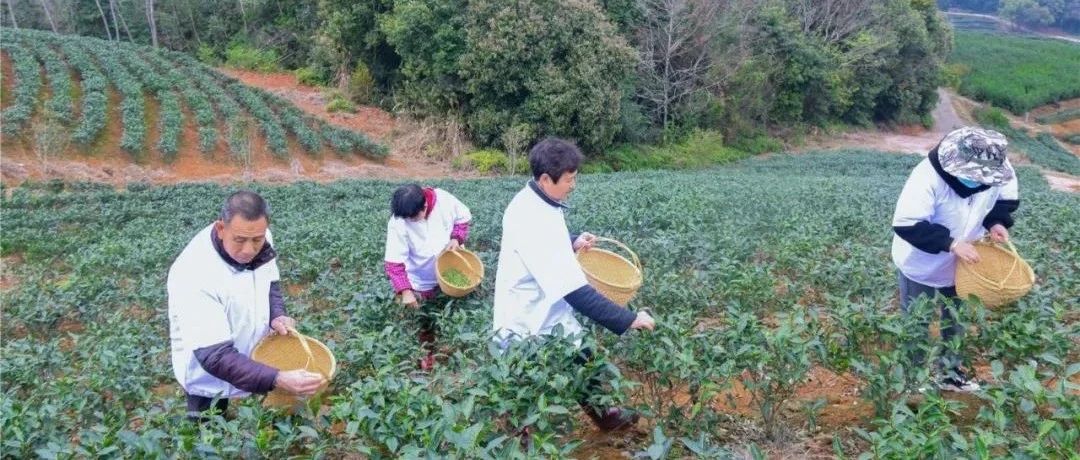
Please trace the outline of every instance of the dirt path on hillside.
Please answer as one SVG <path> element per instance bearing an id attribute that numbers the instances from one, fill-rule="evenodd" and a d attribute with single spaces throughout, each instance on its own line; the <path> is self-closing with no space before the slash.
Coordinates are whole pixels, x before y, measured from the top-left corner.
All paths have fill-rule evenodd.
<path id="1" fill-rule="evenodd" d="M 803 144 L 792 149 L 797 152 L 803 152 L 816 150 L 849 148 L 870 149 L 892 152 L 925 155 L 950 131 L 959 127 L 977 124 L 970 113 L 979 103 L 955 94 L 948 89 L 938 88 L 939 103 L 932 113 L 935 121 L 933 126 L 928 129 L 921 126 L 904 126 L 893 129 L 863 129 L 833 134 L 813 134 L 807 138 Z M 1059 190 L 1080 193 L 1080 178 L 1063 173 L 1043 170 L 1043 174 L 1052 188 Z M 1048 129 L 1022 117 L 1016 117 L 1006 113 L 1012 125 L 1036 132 L 1048 131 Z M 1011 157 L 1016 164 L 1030 164 L 1024 157 Z M 1063 104 L 1071 105 L 1071 101 Z"/>
<path id="2" fill-rule="evenodd" d="M 862 129 L 835 134 L 816 134 L 809 137 L 805 145 L 794 149 L 800 151 L 824 149 L 855 148 L 872 149 L 925 155 L 931 149 L 949 132 L 957 128 L 974 124 L 968 112 L 964 111 L 962 116 L 955 103 L 956 96 L 947 90 L 938 88 L 939 102 L 933 111 L 934 125 L 929 129 L 917 125 L 903 126 L 893 129 Z"/>

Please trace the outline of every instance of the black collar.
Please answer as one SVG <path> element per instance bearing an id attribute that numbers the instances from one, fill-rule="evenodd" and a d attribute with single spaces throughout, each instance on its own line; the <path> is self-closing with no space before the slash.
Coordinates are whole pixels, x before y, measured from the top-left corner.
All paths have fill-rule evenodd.
<path id="1" fill-rule="evenodd" d="M 548 204 L 554 207 L 565 209 L 569 209 L 570 207 L 563 203 L 555 200 L 548 196 L 533 179 L 528 182 L 528 186 L 544 201 Z"/>
<path id="2" fill-rule="evenodd" d="M 222 241 L 217 234 L 216 228 L 212 228 L 211 237 L 212 244 L 220 257 L 229 265 L 238 271 L 249 270 L 253 271 L 272 260 L 276 257 L 276 252 L 268 242 L 265 243 L 260 251 L 250 263 L 243 264 L 232 258 L 224 249 Z"/>
<path id="3" fill-rule="evenodd" d="M 975 194 L 989 189 L 991 186 L 983 184 L 973 189 L 966 186 L 958 180 L 955 176 L 951 175 L 944 171 L 940 164 L 937 146 L 929 152 L 928 157 L 934 169 L 941 178 L 948 184 L 950 188 L 962 198 L 966 198 Z"/>

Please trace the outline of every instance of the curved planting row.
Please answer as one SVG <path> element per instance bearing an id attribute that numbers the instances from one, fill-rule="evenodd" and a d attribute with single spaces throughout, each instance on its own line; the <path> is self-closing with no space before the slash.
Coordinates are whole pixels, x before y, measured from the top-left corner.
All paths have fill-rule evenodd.
<path id="1" fill-rule="evenodd" d="M 253 90 L 219 73 L 208 68 L 190 56 L 181 53 L 169 52 L 171 58 L 214 97 L 227 120 L 227 125 L 231 131 L 228 137 L 231 150 L 237 158 L 243 160 L 247 154 L 250 147 L 246 134 L 249 128 L 247 119 L 241 117 L 241 103 L 257 121 L 271 151 L 280 158 L 285 158 L 288 152 L 285 132 L 271 109 L 264 104 Z"/>
<path id="2" fill-rule="evenodd" d="M 203 153 L 212 151 L 217 142 L 218 136 L 215 113 L 212 104 L 206 95 L 198 89 L 194 83 L 177 69 L 166 59 L 156 52 L 148 52 L 143 55 L 148 63 L 154 66 L 159 72 L 163 72 L 173 87 L 177 89 L 183 95 L 187 105 L 194 114 L 198 127 L 200 149 Z"/>
<path id="3" fill-rule="evenodd" d="M 261 89 L 248 87 L 227 76 L 221 74 L 209 68 L 206 73 L 216 75 L 219 80 L 225 82 L 231 91 L 235 92 L 242 101 L 269 108 L 266 103 L 250 98 L 247 94 L 258 95 L 279 109 L 278 117 L 308 152 L 318 152 L 324 140 L 336 151 L 343 154 L 351 154 L 360 153 L 376 159 L 383 158 L 390 152 L 386 146 L 373 141 L 363 133 L 338 127 L 321 120 L 304 115 L 294 104 L 267 91 Z M 207 67 L 188 55 L 179 55 L 176 60 L 192 68 L 192 73 L 198 74 L 195 68 L 203 69 Z M 272 113 L 266 114 L 266 118 L 260 117 L 256 111 L 252 110 L 265 130 L 270 123 L 274 126 L 270 129 L 278 130 L 282 126 L 278 123 L 271 123 L 264 120 L 276 120 Z M 273 140 L 267 132 L 268 143 L 273 147 Z"/>
<path id="4" fill-rule="evenodd" d="M 85 47 L 95 55 L 108 76 L 112 85 L 122 94 L 121 111 L 123 130 L 121 137 L 120 146 L 137 158 L 141 157 L 145 146 L 146 129 L 145 122 L 145 100 L 141 83 L 124 68 L 121 54 L 114 45 L 101 41 L 86 42 Z"/>
<path id="5" fill-rule="evenodd" d="M 184 119 L 182 101 L 190 108 L 198 124 L 199 150 L 211 153 L 222 136 L 226 137 L 231 152 L 238 160 L 249 161 L 252 147 L 250 125 L 256 122 L 269 150 L 281 159 L 289 155 L 288 136 L 292 135 L 306 152 L 318 155 L 326 144 L 341 154 L 362 154 L 376 158 L 386 156 L 387 148 L 361 133 L 334 126 L 306 114 L 292 103 L 264 90 L 247 86 L 204 65 L 188 55 L 84 37 L 64 36 L 41 31 L 2 29 L 3 40 L 15 71 L 12 104 L 3 111 L 3 132 L 8 135 L 20 133 L 33 117 L 43 85 L 41 67 L 43 63 L 49 86 L 49 96 L 43 103 L 46 113 L 73 129 L 71 139 L 83 147 L 94 143 L 105 129 L 109 104 L 108 86 L 112 85 L 121 96 L 119 103 L 122 128 L 120 146 L 138 159 L 147 147 L 146 92 L 158 102 L 158 125 L 160 134 L 155 146 L 165 159 L 171 159 L 179 152 Z M 78 72 L 81 100 L 75 102 L 76 89 L 71 70 Z M 75 113 L 81 114 L 81 120 L 76 120 Z"/>
<path id="6" fill-rule="evenodd" d="M 270 148 L 275 155 L 282 157 L 287 155 L 287 149 L 286 134 L 275 114 L 254 91 L 238 82 L 231 82 L 226 87 L 243 103 L 251 114 L 256 118 Z"/>
<path id="7" fill-rule="evenodd" d="M 272 102 L 273 106 L 282 107 L 281 118 L 302 144 L 306 142 L 312 143 L 325 141 L 331 145 L 333 149 L 342 154 L 350 154 L 358 151 L 364 153 L 373 158 L 384 158 L 388 153 L 388 148 L 371 140 L 365 134 L 338 127 L 321 120 L 305 115 L 302 111 L 286 100 L 269 92 L 259 90 L 267 100 Z"/>
<path id="8" fill-rule="evenodd" d="M 51 95 L 44 105 L 46 115 L 60 121 L 67 123 L 73 119 L 73 104 L 72 93 L 73 89 L 69 67 L 49 45 L 42 41 L 32 40 L 27 43 L 30 49 L 45 68 Z"/>
<path id="9" fill-rule="evenodd" d="M 369 156 L 376 158 L 383 158 L 390 152 L 385 145 L 374 142 L 364 134 L 335 126 L 331 124 L 320 121 L 321 128 L 323 135 L 334 148 L 340 152 L 351 152 L 356 151 L 367 152 Z"/>
<path id="10" fill-rule="evenodd" d="M 39 63 L 31 52 L 21 46 L 5 46 L 11 59 L 15 76 L 14 97 L 14 102 L 0 114 L 3 123 L 2 130 L 5 135 L 16 134 L 32 117 L 42 83 L 41 80 Z M 12 44 L 9 36 L 5 34 L 2 41 Z"/>
<path id="11" fill-rule="evenodd" d="M 128 69 L 134 73 L 148 90 L 152 91 L 159 102 L 159 140 L 156 146 L 166 160 L 173 160 L 178 151 L 179 138 L 182 127 L 182 113 L 179 100 L 173 88 L 175 83 L 170 79 L 162 75 L 151 66 L 138 54 L 131 50 L 124 50 L 119 53 Z"/>
<path id="12" fill-rule="evenodd" d="M 174 70 L 185 72 L 198 88 L 205 92 L 214 103 L 224 119 L 224 125 L 228 127 L 230 131 L 227 140 L 233 156 L 241 160 L 245 153 L 246 135 L 237 135 L 237 130 L 244 131 L 240 127 L 245 125 L 242 119 L 242 110 L 240 106 L 222 87 L 217 80 L 207 73 L 200 70 L 199 63 L 188 56 L 178 52 L 166 51 L 166 55 L 172 58 Z"/>
<path id="13" fill-rule="evenodd" d="M 272 93 L 259 90 L 265 99 L 275 106 L 284 108 L 280 112 L 282 120 L 299 141 L 310 151 L 317 151 L 318 148 L 308 147 L 308 144 L 321 146 L 324 139 L 337 152 L 343 154 L 350 154 L 359 151 L 365 153 L 370 157 L 381 158 L 388 154 L 388 150 L 385 146 L 372 141 L 364 134 L 335 126 L 322 120 L 311 117 L 305 114 L 288 101 Z"/>
<path id="14" fill-rule="evenodd" d="M 315 122 L 311 117 L 307 117 L 302 111 L 289 103 L 271 93 L 264 91 L 260 91 L 264 99 L 271 104 L 282 108 L 279 112 L 280 118 L 287 128 L 291 131 L 298 141 L 305 149 L 309 153 L 318 153 L 321 149 L 323 145 L 323 140 L 318 131 L 310 128 Z"/>
<path id="15" fill-rule="evenodd" d="M 106 111 L 108 100 L 106 91 L 108 83 L 105 77 L 89 54 L 83 48 L 73 41 L 65 40 L 59 44 L 68 62 L 80 75 L 82 94 L 82 101 L 81 120 L 72 135 L 72 139 L 77 143 L 85 146 L 94 141 L 104 129 L 106 125 Z"/>

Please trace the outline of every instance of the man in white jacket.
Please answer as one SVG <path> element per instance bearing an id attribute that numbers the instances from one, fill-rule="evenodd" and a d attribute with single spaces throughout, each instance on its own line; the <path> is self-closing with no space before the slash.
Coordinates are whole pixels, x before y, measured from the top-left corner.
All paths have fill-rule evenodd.
<path id="1" fill-rule="evenodd" d="M 955 265 L 958 259 L 968 262 L 978 262 L 978 254 L 971 243 L 988 235 L 995 241 L 1004 242 L 1009 239 L 1008 229 L 1013 223 L 1012 213 L 1019 207 L 1018 186 L 1014 171 L 1006 156 L 1007 142 L 1004 136 L 994 131 L 965 127 L 949 133 L 911 173 L 898 200 L 893 219 L 892 259 L 897 266 L 902 310 L 907 314 L 912 302 L 921 296 L 932 298 L 941 295 L 941 333 L 943 341 L 960 340 L 964 330 L 955 320 L 955 309 L 959 303 L 955 288 Z M 980 385 L 962 369 L 960 357 L 946 348 L 937 366 L 941 374 L 937 378 L 938 387 L 947 391 L 978 391 Z M 916 361 L 925 360 L 921 351 L 916 351 Z"/>
<path id="2" fill-rule="evenodd" d="M 279 272 L 270 232 L 268 206 L 262 197 L 251 191 L 237 191 L 224 202 L 219 219 L 199 232 L 184 249 L 170 268 L 167 284 L 172 361 L 175 376 L 187 395 L 188 417 L 200 421 L 203 414 L 213 409 L 224 413 L 229 399 L 281 388 L 299 395 L 312 395 L 325 380 L 322 375 L 301 370 L 282 371 L 249 359 L 252 349 L 268 333 L 286 334 L 297 322 L 286 314 L 279 284 Z"/>

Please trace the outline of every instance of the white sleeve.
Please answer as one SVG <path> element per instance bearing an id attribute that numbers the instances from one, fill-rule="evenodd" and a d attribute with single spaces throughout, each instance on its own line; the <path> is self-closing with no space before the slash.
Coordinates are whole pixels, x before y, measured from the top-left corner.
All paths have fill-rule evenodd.
<path id="1" fill-rule="evenodd" d="M 453 206 L 454 224 L 466 223 L 471 221 L 472 217 L 471 213 L 468 207 L 464 205 L 461 201 L 454 196 L 448 194 L 452 199 Z"/>
<path id="2" fill-rule="evenodd" d="M 564 225 L 560 232 L 557 225 L 531 225 L 524 221 L 516 230 L 530 233 L 528 243 L 520 245 L 516 251 L 527 269 L 540 287 L 546 297 L 553 298 L 561 298 L 577 289 L 586 285 L 587 281 L 575 256 L 570 243 L 566 236 L 567 232 Z"/>
<path id="3" fill-rule="evenodd" d="M 277 262 L 278 257 L 276 257 L 268 263 L 269 267 L 269 277 L 270 281 L 280 281 L 280 271 Z M 266 243 L 271 245 L 275 250 L 279 249 L 274 245 L 273 237 L 271 231 L 267 228 L 266 235 Z"/>
<path id="4" fill-rule="evenodd" d="M 387 225 L 387 231 L 384 261 L 394 263 L 403 263 L 408 259 L 410 251 L 407 238 L 403 229 L 396 218 L 391 218 Z"/>
<path id="5" fill-rule="evenodd" d="M 211 293 L 208 286 L 200 286 L 194 280 L 187 278 L 168 282 L 170 320 L 181 335 L 185 348 L 193 351 L 208 346 L 232 340 L 232 333 L 224 306 L 215 294 Z"/>
<path id="6" fill-rule="evenodd" d="M 915 168 L 907 180 L 897 201 L 892 223 L 894 227 L 910 227 L 921 221 L 930 221 L 934 214 L 935 202 L 935 194 L 932 181 L 933 177 L 926 177 L 928 172 L 923 166 L 928 164 L 924 162 Z M 929 174 L 935 174 L 931 168 Z"/>
<path id="7" fill-rule="evenodd" d="M 1008 182 L 1001 187 L 1003 187 L 998 197 L 998 200 L 1018 200 L 1019 196 L 1018 177 L 1017 177 L 1014 168 L 1014 177 Z"/>

